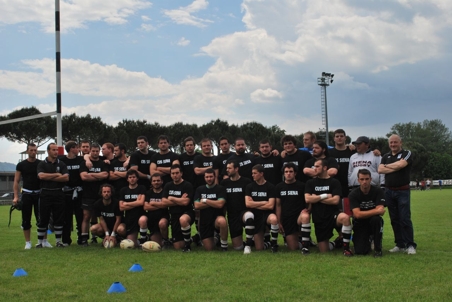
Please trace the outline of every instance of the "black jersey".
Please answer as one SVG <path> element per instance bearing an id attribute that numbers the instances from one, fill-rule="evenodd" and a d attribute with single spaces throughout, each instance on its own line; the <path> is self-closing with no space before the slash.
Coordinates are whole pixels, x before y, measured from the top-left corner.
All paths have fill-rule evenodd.
<path id="1" fill-rule="evenodd" d="M 384 191 L 380 188 L 373 186 L 372 185 L 368 194 L 364 194 L 359 187 L 351 191 L 349 195 L 350 205 L 350 209 L 358 208 L 362 211 L 366 211 L 371 210 L 376 208 L 376 206 L 380 205 L 385 206 L 385 196 Z M 361 221 L 369 219 L 358 219 Z M 357 220 L 356 218 L 353 219 Z"/>
<path id="2" fill-rule="evenodd" d="M 103 179 L 105 180 L 93 181 L 83 181 L 83 198 L 92 199 L 96 199 L 96 201 L 99 197 L 99 193 L 100 185 L 104 183 L 106 183 L 107 179 Z M 92 168 L 88 169 L 85 162 L 83 162 L 80 168 L 80 173 L 84 172 L 91 173 L 96 173 L 107 172 L 108 174 L 108 170 L 106 165 L 103 161 L 99 160 L 97 161 L 92 161 Z"/>
<path id="3" fill-rule="evenodd" d="M 58 159 L 55 160 L 55 162 L 49 162 L 47 158 L 46 159 L 40 162 L 39 163 L 37 167 L 37 173 L 60 173 L 63 175 L 65 174 L 69 174 L 67 169 L 66 164 Z M 65 184 L 64 182 L 59 182 L 51 180 L 41 180 L 40 185 L 42 189 L 49 189 L 53 190 L 63 188 Z"/>
<path id="4" fill-rule="evenodd" d="M 263 201 L 267 201 L 271 198 L 277 198 L 276 190 L 275 186 L 267 181 L 262 185 L 258 185 L 254 180 L 253 182 L 247 185 L 245 195 L 250 196 L 253 200 L 255 202 Z M 263 217 L 264 213 L 269 213 L 274 211 L 270 210 L 261 210 L 253 208 L 249 210 L 254 214 L 255 220 L 259 221 Z"/>
<path id="5" fill-rule="evenodd" d="M 146 175 L 150 175 L 150 168 L 151 160 L 152 156 L 156 153 L 154 151 L 148 150 L 147 154 L 142 153 L 142 152 L 138 150 L 131 154 L 129 162 L 129 166 L 132 167 L 136 166 L 138 167 L 138 171 Z M 150 183 L 148 179 L 141 178 L 137 181 L 140 185 L 144 185 L 147 189 L 147 186 L 148 188 Z"/>
<path id="6" fill-rule="evenodd" d="M 113 227 L 116 222 L 116 216 L 121 216 L 124 214 L 120 211 L 119 207 L 119 203 L 117 199 L 112 198 L 110 203 L 107 205 L 104 204 L 102 199 L 97 200 L 94 204 L 93 207 L 94 212 L 97 217 L 102 217 L 106 223 L 109 228 L 113 228 Z M 110 229 L 109 229 L 110 232 L 114 230 Z"/>
<path id="7" fill-rule="evenodd" d="M 152 188 L 146 192 L 145 201 L 146 202 L 162 202 L 163 192 L 163 190 L 159 192 L 155 192 Z M 166 208 L 160 208 L 149 212 L 153 213 L 153 215 L 159 216 L 163 216 L 163 214 L 167 214 L 168 213 L 168 209 Z"/>
<path id="8" fill-rule="evenodd" d="M 126 161 L 120 161 L 119 159 L 115 158 L 111 163 L 109 169 L 114 172 L 125 172 L 128 170 L 127 167 L 124 167 L 124 162 Z M 116 193 L 117 191 L 117 196 L 119 196 L 119 193 L 122 188 L 127 186 L 129 185 L 126 177 L 123 177 L 116 180 L 112 180 L 108 181 L 114 186 Z"/>
<path id="9" fill-rule="evenodd" d="M 189 155 L 186 153 L 184 153 L 179 156 L 180 167 L 181 165 L 183 175 L 183 179 L 189 182 L 194 186 L 195 186 L 196 174 L 195 176 L 194 169 L 194 158 L 200 154 L 198 153 L 194 153 L 193 155 Z"/>
<path id="10" fill-rule="evenodd" d="M 128 186 L 121 189 L 120 194 L 120 201 L 127 202 L 133 202 L 137 200 L 140 194 L 141 195 L 145 195 L 146 193 L 146 189 L 143 185 L 138 185 L 136 188 L 132 189 Z M 145 212 L 142 206 L 139 206 L 125 211 L 125 218 L 126 222 L 138 222 L 138 221 L 140 217 L 141 216 L 145 214 Z"/>
<path id="11" fill-rule="evenodd" d="M 225 169 L 228 159 L 234 154 L 231 152 L 227 153 L 220 153 L 220 154 L 216 156 L 216 165 L 219 171 L 218 179 L 221 181 L 226 174 L 224 172 L 226 168 Z"/>
<path id="12" fill-rule="evenodd" d="M 226 206 L 228 214 L 238 214 L 246 210 L 245 200 L 246 186 L 252 182 L 249 178 L 241 177 L 237 180 L 233 182 L 230 178 L 224 179 L 220 184 L 225 187 L 226 191 Z"/>
<path id="13" fill-rule="evenodd" d="M 296 152 L 290 155 L 286 154 L 286 156 L 282 159 L 283 163 L 283 167 L 285 163 L 291 162 L 295 164 L 298 168 L 298 171 L 296 175 L 296 179 L 302 182 L 306 183 L 306 181 L 310 178 L 302 172 L 305 165 L 306 161 L 312 158 L 312 156 L 309 152 L 300 150 L 297 150 Z"/>
<path id="14" fill-rule="evenodd" d="M 20 162 L 16 165 L 16 171 L 22 172 L 21 173 L 21 175 L 23 183 L 23 188 L 27 190 L 35 191 L 40 189 L 40 181 L 37 175 L 38 174 L 37 170 L 38 164 L 42 161 L 36 158 L 34 162 L 27 161 L 29 160 L 24 160 Z"/>
<path id="15" fill-rule="evenodd" d="M 234 154 L 230 156 L 228 160 L 233 160 L 238 162 L 239 164 L 239 174 L 244 177 L 251 179 L 252 179 L 252 168 L 255 164 L 255 161 L 256 157 L 252 154 L 248 153 L 244 153 L 240 155 L 239 155 L 235 153 Z M 226 165 L 225 167 L 224 165 L 223 170 L 224 176 L 226 173 Z"/>
<path id="16" fill-rule="evenodd" d="M 388 164 L 393 163 L 402 159 L 406 160 L 408 163 L 408 165 L 402 169 L 391 173 L 385 174 L 385 183 L 386 187 L 399 187 L 409 185 L 410 181 L 410 172 L 412 164 L 412 155 L 411 151 L 402 149 L 400 152 L 394 155 L 390 152 L 386 154 L 382 157 L 381 164 Z"/>
<path id="17" fill-rule="evenodd" d="M 168 168 L 171 167 L 174 161 L 179 160 L 179 156 L 175 153 L 171 151 L 167 152 L 169 153 L 163 154 L 157 153 L 152 156 L 151 160 L 151 164 L 153 163 L 158 167 Z M 168 183 L 168 182 L 172 181 L 170 174 L 166 174 L 160 173 L 163 175 L 162 179 L 164 184 Z"/>
<path id="18" fill-rule="evenodd" d="M 209 187 L 206 185 L 202 185 L 197 188 L 194 197 L 194 202 L 199 202 L 203 199 L 216 200 L 226 200 L 226 191 L 224 187 L 220 185 L 216 185 Z M 220 215 L 224 215 L 223 208 L 208 207 L 208 208 L 200 210 L 201 220 L 205 217 L 216 217 Z"/>
<path id="19" fill-rule="evenodd" d="M 338 195 L 340 198 L 342 190 L 341 186 L 338 180 L 334 178 L 329 178 L 325 179 L 321 178 L 314 178 L 307 181 L 305 188 L 305 193 L 313 195 L 330 194 L 334 196 Z M 312 204 L 311 212 L 312 214 L 312 218 L 314 223 L 324 223 L 329 220 L 331 216 L 337 213 L 338 209 L 338 205 L 328 205 L 321 202 L 317 202 Z"/>
<path id="20" fill-rule="evenodd" d="M 215 158 L 214 156 L 207 157 L 202 154 L 199 155 L 194 158 L 193 168 L 203 168 L 210 167 L 214 169 L 217 169 Z M 207 184 L 206 183 L 204 179 L 204 174 L 199 174 L 201 175 L 196 175 L 196 181 L 195 179 L 196 187 L 203 185 Z"/>
<path id="21" fill-rule="evenodd" d="M 260 164 L 265 168 L 264 175 L 265 180 L 275 185 L 281 182 L 282 180 L 282 160 L 280 156 L 276 156 L 270 155 L 270 156 L 265 158 L 261 156 L 255 158 L 255 164 Z"/>
<path id="22" fill-rule="evenodd" d="M 299 215 L 303 209 L 307 208 L 305 200 L 305 184 L 296 180 L 294 183 L 288 184 L 284 182 L 279 183 L 276 187 L 277 198 L 279 198 L 281 202 L 281 217 L 289 217 L 295 215 Z"/>
<path id="23" fill-rule="evenodd" d="M 69 174 L 69 180 L 66 185 L 72 188 L 79 187 L 81 187 L 83 183 L 80 176 L 80 169 L 84 162 L 84 160 L 82 156 L 75 156 L 77 157 L 71 159 L 66 156 L 63 157 L 59 159 L 66 164 Z"/>
<path id="24" fill-rule="evenodd" d="M 168 183 L 164 186 L 163 193 L 163 198 L 167 198 L 170 196 L 181 198 L 185 194 L 187 194 L 191 201 L 185 206 L 175 206 L 169 207 L 169 212 L 172 214 L 181 214 L 188 211 L 193 211 L 193 186 L 188 182 L 184 180 L 179 184 L 174 184 L 173 181 Z"/>
<path id="25" fill-rule="evenodd" d="M 339 167 L 338 172 L 335 177 L 341 183 L 342 189 L 342 197 L 347 197 L 349 192 L 348 185 L 349 187 L 348 180 L 348 173 L 350 158 L 357 150 L 351 150 L 347 147 L 345 150 L 329 149 L 329 156 L 335 158 L 337 162 Z"/>

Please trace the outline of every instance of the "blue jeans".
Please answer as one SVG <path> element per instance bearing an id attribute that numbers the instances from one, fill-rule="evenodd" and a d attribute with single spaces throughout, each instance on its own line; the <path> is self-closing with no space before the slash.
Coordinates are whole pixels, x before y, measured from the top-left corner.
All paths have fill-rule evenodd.
<path id="1" fill-rule="evenodd" d="M 401 248 L 406 248 L 410 246 L 416 247 L 417 246 L 414 240 L 414 234 L 413 225 L 411 220 L 410 201 L 410 190 L 391 190 L 386 187 L 385 192 L 386 203 L 388 208 L 395 240 L 396 245 Z"/>

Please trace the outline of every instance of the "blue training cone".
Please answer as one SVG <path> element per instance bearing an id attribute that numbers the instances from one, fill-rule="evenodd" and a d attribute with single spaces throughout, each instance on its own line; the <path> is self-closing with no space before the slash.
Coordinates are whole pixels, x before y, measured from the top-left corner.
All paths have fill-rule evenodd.
<path id="1" fill-rule="evenodd" d="M 16 269 L 14 273 L 13 272 L 13 277 L 27 276 L 28 274 L 23 268 L 20 268 Z"/>
<path id="2" fill-rule="evenodd" d="M 119 282 L 114 282 L 110 287 L 107 292 L 108 293 L 119 293 L 126 292 L 126 290 L 124 286 Z"/>
<path id="3" fill-rule="evenodd" d="M 139 272 L 143 270 L 143 269 L 140 264 L 133 264 L 129 270 L 129 272 Z"/>
<path id="4" fill-rule="evenodd" d="M 52 233 L 52 232 L 49 228 L 47 231 L 48 236 L 49 235 L 53 234 Z"/>

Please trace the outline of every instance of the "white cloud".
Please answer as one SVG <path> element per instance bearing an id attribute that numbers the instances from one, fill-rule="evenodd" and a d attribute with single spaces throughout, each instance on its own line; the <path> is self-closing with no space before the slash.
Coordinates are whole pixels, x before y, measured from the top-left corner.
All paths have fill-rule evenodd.
<path id="1" fill-rule="evenodd" d="M 178 9 L 170 10 L 163 10 L 164 15 L 170 18 L 174 23 L 184 25 L 188 25 L 202 28 L 207 26 L 207 23 L 213 23 L 213 21 L 207 19 L 203 19 L 195 16 L 193 14 L 205 9 L 208 7 L 208 1 L 204 0 L 195 0 L 189 5 L 185 7 L 179 7 Z"/>
<path id="2" fill-rule="evenodd" d="M 143 23 L 140 28 L 141 30 L 146 32 L 155 31 L 156 29 L 153 25 L 149 24 Z"/>
<path id="3" fill-rule="evenodd" d="M 87 27 L 87 23 L 99 21 L 114 25 L 126 23 L 128 18 L 135 14 L 138 10 L 149 8 L 153 5 L 149 2 L 144 0 L 85 1 L 87 0 L 64 0 L 60 2 L 61 30 L 63 32 L 74 29 Z M 53 1 L 43 0 L 36 0 L 32 1 L 24 0 L 16 0 L 12 1 L 4 0 L 0 0 L 0 22 L 4 24 L 15 24 L 29 22 L 35 22 L 40 23 L 44 30 L 50 33 L 55 31 L 55 7 Z"/>
<path id="4" fill-rule="evenodd" d="M 144 15 L 141 16 L 142 21 L 147 22 L 153 20 L 149 17 Z"/>
<path id="5" fill-rule="evenodd" d="M 181 37 L 177 43 L 177 45 L 182 46 L 188 46 L 190 44 L 190 40 L 185 39 L 185 37 L 182 37 L 182 39 Z"/>
<path id="6" fill-rule="evenodd" d="M 282 93 L 270 88 L 268 88 L 264 90 L 262 89 L 258 89 L 254 91 L 250 94 L 250 98 L 252 102 L 257 103 L 272 103 L 282 98 L 283 97 Z"/>

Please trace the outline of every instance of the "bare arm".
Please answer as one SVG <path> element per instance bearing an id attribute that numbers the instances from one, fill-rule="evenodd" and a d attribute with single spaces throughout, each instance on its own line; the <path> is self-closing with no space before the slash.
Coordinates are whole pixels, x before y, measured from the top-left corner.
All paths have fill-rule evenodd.
<path id="1" fill-rule="evenodd" d="M 130 169 L 136 170 L 138 172 L 139 176 L 139 178 L 144 179 L 149 179 L 147 174 L 141 173 L 143 172 L 138 171 L 138 166 L 132 166 Z"/>
<path id="2" fill-rule="evenodd" d="M 19 199 L 19 187 L 21 176 L 21 172 L 16 170 L 15 175 L 13 187 L 14 194 L 13 203 L 14 205 L 17 204 L 17 203 Z"/>
<path id="3" fill-rule="evenodd" d="M 95 178 L 97 180 L 103 180 L 108 178 L 109 174 L 107 171 L 102 171 L 104 172 L 94 173 L 90 173 L 94 179 Z"/>
<path id="4" fill-rule="evenodd" d="M 119 204 L 120 210 L 123 211 L 132 209 L 136 207 L 142 207 L 144 203 L 144 198 L 145 198 L 144 194 L 139 194 L 137 200 L 136 200 L 132 202 L 126 202 L 121 200 Z"/>
<path id="5" fill-rule="evenodd" d="M 404 159 L 400 159 L 400 160 L 393 163 L 387 164 L 380 164 L 378 168 L 378 173 L 383 174 L 387 174 L 395 172 L 404 168 L 408 165 L 408 162 Z"/>
<path id="6" fill-rule="evenodd" d="M 365 219 L 378 215 L 383 216 L 385 213 L 385 209 L 383 205 L 379 205 L 374 209 L 366 211 L 361 211 L 360 208 L 356 208 L 352 209 L 353 215 L 356 219 Z"/>
<path id="7" fill-rule="evenodd" d="M 327 171 L 328 175 L 331 177 L 337 176 L 335 175 L 338 173 L 338 169 L 336 168 L 329 168 Z"/>
<path id="8" fill-rule="evenodd" d="M 311 177 L 315 177 L 315 172 L 313 168 L 307 168 L 307 167 L 303 169 L 303 173 L 308 176 Z"/>

